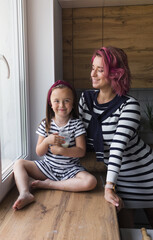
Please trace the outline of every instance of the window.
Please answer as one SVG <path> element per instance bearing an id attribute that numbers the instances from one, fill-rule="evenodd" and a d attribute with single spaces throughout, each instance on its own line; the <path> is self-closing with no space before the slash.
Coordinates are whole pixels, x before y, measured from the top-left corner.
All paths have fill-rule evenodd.
<path id="1" fill-rule="evenodd" d="M 0 201 L 8 190 L 12 182 L 13 177 L 12 170 L 14 161 L 20 158 L 26 158 L 28 151 L 28 118 L 27 97 L 26 64 L 26 56 L 25 25 L 25 7 L 24 5 L 25 1 L 21 0 L 1 0 L 0 3 L 0 71 Z"/>

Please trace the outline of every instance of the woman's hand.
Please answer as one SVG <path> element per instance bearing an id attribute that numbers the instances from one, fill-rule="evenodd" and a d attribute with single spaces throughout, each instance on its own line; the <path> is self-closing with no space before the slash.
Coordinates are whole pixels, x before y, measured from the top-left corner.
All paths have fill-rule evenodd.
<path id="1" fill-rule="evenodd" d="M 124 204 L 122 199 L 115 193 L 113 189 L 111 189 L 105 188 L 105 194 L 104 196 L 107 201 L 111 203 L 115 206 L 116 206 L 118 213 L 124 206 Z"/>

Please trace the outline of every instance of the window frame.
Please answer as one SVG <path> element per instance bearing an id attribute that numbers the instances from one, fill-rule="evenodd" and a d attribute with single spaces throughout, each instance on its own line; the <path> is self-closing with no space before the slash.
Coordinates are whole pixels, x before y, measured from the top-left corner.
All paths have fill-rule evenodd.
<path id="1" fill-rule="evenodd" d="M 17 29 L 18 35 L 16 41 L 17 39 L 18 58 L 19 80 L 19 84 L 20 104 L 19 102 L 20 110 L 21 132 L 21 140 L 24 139 L 24 144 L 20 145 L 22 146 L 22 155 L 18 157 L 26 159 L 29 158 L 30 148 L 30 140 L 29 125 L 30 127 L 29 120 L 29 96 L 28 75 L 28 68 L 27 47 L 27 28 L 26 21 L 27 23 L 26 10 L 26 1 L 24 0 L 14 0 L 16 1 L 12 1 L 13 6 L 16 16 L 17 22 L 17 26 L 15 26 Z M 14 161 L 18 160 L 17 159 L 13 159 L 12 163 L 2 172 L 1 156 L 1 148 L 0 151 L 0 201 L 2 200 L 7 193 L 13 186 L 14 185 L 13 170 Z"/>

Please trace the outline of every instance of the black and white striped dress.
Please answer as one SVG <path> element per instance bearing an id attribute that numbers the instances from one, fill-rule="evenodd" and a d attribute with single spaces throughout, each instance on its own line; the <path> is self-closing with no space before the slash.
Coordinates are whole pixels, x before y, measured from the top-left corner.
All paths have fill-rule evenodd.
<path id="1" fill-rule="evenodd" d="M 51 153 L 50 148 L 48 148 L 48 152 L 44 155 L 44 159 L 42 160 L 38 160 L 34 161 L 35 163 L 45 176 L 50 179 L 56 181 L 67 180 L 65 179 L 73 178 L 78 172 L 86 170 L 80 165 L 80 161 L 79 158 L 68 157 L 59 155 L 55 155 Z M 39 135 L 43 136 L 44 138 L 53 133 L 57 133 L 62 130 L 69 133 L 70 139 L 69 147 L 71 147 L 75 146 L 75 138 L 76 138 L 81 135 L 86 133 L 84 126 L 81 120 L 79 119 L 70 119 L 67 124 L 63 127 L 58 127 L 55 123 L 53 119 L 51 122 L 50 128 L 48 135 L 47 133 L 45 129 L 45 120 L 42 121 L 39 126 L 36 132 Z"/>
<path id="2" fill-rule="evenodd" d="M 126 96 L 126 101 L 124 102 L 116 109 L 112 107 L 116 97 L 111 101 L 107 103 L 103 104 L 98 104 L 97 100 L 98 90 L 87 90 L 85 94 L 92 93 L 93 99 L 93 112 L 97 114 L 101 114 L 110 108 L 111 112 L 109 116 L 105 119 L 101 121 L 101 126 L 103 141 L 103 160 L 107 167 L 107 176 L 106 181 L 112 182 L 116 184 L 117 188 L 117 194 L 124 200 L 125 207 L 130 208 L 148 208 L 153 207 L 153 152 L 150 146 L 144 143 L 139 137 L 138 132 L 140 121 L 140 107 L 138 101 L 134 98 L 130 96 Z M 91 109 L 88 108 L 84 93 L 82 93 L 79 104 L 79 109 L 80 117 L 84 123 L 86 130 L 88 129 L 92 116 Z M 87 140 L 92 147 L 94 141 L 90 135 L 90 139 Z M 93 131 L 94 133 L 96 130 L 96 126 L 94 126 Z"/>

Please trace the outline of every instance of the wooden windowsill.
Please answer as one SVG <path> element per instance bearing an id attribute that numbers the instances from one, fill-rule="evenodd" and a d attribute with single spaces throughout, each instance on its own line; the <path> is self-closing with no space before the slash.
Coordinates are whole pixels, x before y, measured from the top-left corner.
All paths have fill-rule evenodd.
<path id="1" fill-rule="evenodd" d="M 15 240 L 51 240 L 49 239 L 59 240 L 119 240 L 120 238 L 117 216 L 115 207 L 104 199 L 104 190 L 102 178 L 105 179 L 105 172 L 94 172 L 98 182 L 97 186 L 93 191 L 76 193 L 53 190 L 36 190 L 34 193 L 36 201 L 33 203 L 18 211 L 13 211 L 12 206 L 18 195 L 17 189 L 14 187 L 0 204 L 0 239 Z"/>

